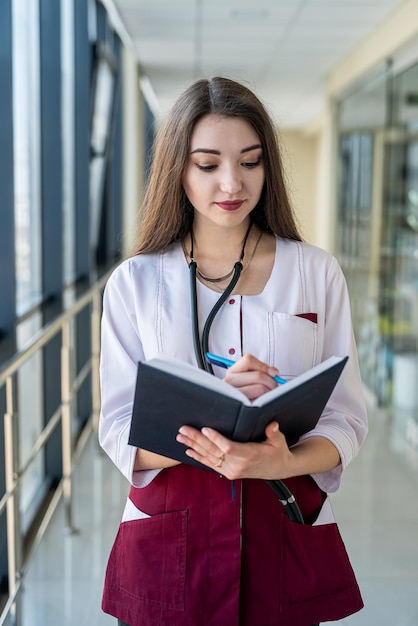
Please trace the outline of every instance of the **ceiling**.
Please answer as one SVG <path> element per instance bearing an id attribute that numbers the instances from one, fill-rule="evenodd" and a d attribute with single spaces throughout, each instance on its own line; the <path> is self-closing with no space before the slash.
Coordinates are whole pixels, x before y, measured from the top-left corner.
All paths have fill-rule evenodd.
<path id="1" fill-rule="evenodd" d="M 403 4 L 405 0 L 256 0 L 146 0 L 113 0 L 120 18 L 133 44 L 139 62 L 148 78 L 154 97 L 156 113 L 163 114 L 182 90 L 195 78 L 219 74 L 239 80 L 255 90 L 267 105 L 279 125 L 283 127 L 300 127 L 314 120 L 321 114 L 325 81 L 330 70 L 365 39 L 376 27 L 388 18 Z"/>

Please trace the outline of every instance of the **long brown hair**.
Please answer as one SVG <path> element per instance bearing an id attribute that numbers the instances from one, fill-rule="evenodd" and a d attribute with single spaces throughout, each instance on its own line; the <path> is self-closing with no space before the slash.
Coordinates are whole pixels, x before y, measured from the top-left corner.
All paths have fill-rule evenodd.
<path id="1" fill-rule="evenodd" d="M 276 133 L 271 119 L 264 106 L 251 90 L 239 83 L 223 77 L 215 77 L 211 79 L 201 79 L 195 82 L 179 97 L 158 133 L 154 144 L 152 165 L 148 185 L 139 218 L 137 234 L 133 254 L 160 251 L 175 241 L 183 238 L 190 229 L 193 218 L 193 209 L 183 189 L 182 177 L 188 161 L 192 132 L 199 119 L 208 114 L 236 117 L 246 120 L 256 132 L 262 145 L 265 174 L 265 181 L 261 198 L 252 213 L 253 220 L 263 229 L 276 235 L 293 240 L 301 240 L 295 221 L 285 185 L 279 146 Z"/>

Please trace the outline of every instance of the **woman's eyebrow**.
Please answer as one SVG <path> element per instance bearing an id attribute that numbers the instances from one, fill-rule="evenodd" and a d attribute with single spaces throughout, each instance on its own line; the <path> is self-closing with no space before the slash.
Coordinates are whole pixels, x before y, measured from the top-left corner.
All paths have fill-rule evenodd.
<path id="1" fill-rule="evenodd" d="M 209 154 L 221 155 L 220 151 L 211 149 L 201 148 L 197 148 L 190 153 L 193 154 L 199 152 Z"/>
<path id="2" fill-rule="evenodd" d="M 253 145 L 248 147 L 241 150 L 240 154 L 247 152 L 257 149 L 261 149 L 262 147 L 262 145 L 260 144 L 255 144 Z"/>
<path id="3" fill-rule="evenodd" d="M 197 148 L 191 152 L 191 154 L 198 153 L 212 154 L 217 155 L 221 155 L 221 152 L 217 150 L 213 149 L 201 148 Z M 262 148 L 262 144 L 255 144 L 253 145 L 245 148 L 240 151 L 240 154 L 242 154 L 253 150 Z"/>

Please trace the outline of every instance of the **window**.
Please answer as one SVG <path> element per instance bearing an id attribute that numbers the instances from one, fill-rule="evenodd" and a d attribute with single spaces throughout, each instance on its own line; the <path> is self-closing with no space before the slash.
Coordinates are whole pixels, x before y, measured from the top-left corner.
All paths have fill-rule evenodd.
<path id="1" fill-rule="evenodd" d="M 40 314 L 31 310 L 42 300 L 41 209 L 40 91 L 39 8 L 39 3 L 22 0 L 13 0 L 12 7 L 13 65 L 13 138 L 14 180 L 15 250 L 16 312 L 18 318 L 32 311 L 31 315 L 17 326 L 17 348 L 21 348 L 42 325 Z M 19 420 L 21 425 L 20 460 L 24 464 L 42 427 L 42 407 L 41 378 L 42 356 L 38 353 L 22 368 L 18 375 L 19 391 Z M 39 456 L 31 467 L 22 485 L 20 506 L 24 515 L 23 530 L 26 530 L 36 510 L 42 490 L 44 475 L 43 460 Z"/>
<path id="2" fill-rule="evenodd" d="M 103 44 L 98 43 L 95 47 L 93 82 L 93 99 L 90 145 L 91 150 L 90 173 L 90 205 L 91 219 L 90 242 L 92 250 L 96 250 L 99 243 L 99 235 L 106 171 L 108 160 L 112 126 L 112 116 L 114 104 L 116 75 L 117 64 L 111 52 Z"/>
<path id="3" fill-rule="evenodd" d="M 62 138 L 63 214 L 63 281 L 65 288 L 74 281 L 76 276 L 75 243 L 75 168 L 74 164 L 75 146 L 75 113 L 74 100 L 75 96 L 74 73 L 74 15 L 73 0 L 61 0 L 61 44 L 62 98 Z"/>
<path id="4" fill-rule="evenodd" d="M 41 300 L 41 221 L 40 198 L 40 98 L 39 61 L 39 9 L 37 1 L 28 3 L 23 0 L 13 0 L 12 18 L 13 22 L 13 94 L 14 170 L 15 238 L 16 309 L 18 317 L 25 313 Z"/>

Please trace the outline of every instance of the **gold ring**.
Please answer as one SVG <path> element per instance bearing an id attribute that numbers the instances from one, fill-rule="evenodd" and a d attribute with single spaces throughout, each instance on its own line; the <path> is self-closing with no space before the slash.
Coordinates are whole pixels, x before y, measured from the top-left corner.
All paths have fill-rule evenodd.
<path id="1" fill-rule="evenodd" d="M 220 457 L 218 463 L 214 466 L 219 468 L 221 467 L 223 462 L 225 459 L 225 454 L 223 451 Z"/>

